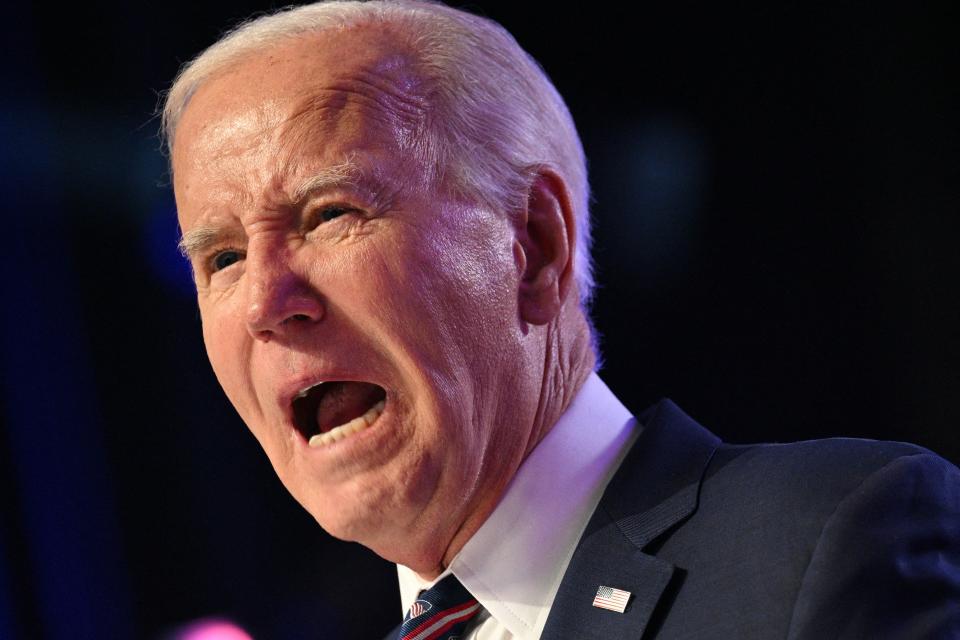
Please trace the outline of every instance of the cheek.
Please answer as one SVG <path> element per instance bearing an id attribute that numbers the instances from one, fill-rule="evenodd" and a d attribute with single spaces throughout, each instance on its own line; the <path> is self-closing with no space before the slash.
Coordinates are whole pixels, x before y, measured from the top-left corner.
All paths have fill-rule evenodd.
<path id="1" fill-rule="evenodd" d="M 433 268 L 442 280 L 442 311 L 461 325 L 454 328 L 464 347 L 477 356 L 493 355 L 497 346 L 508 340 L 515 325 L 516 311 L 516 282 L 513 256 L 508 243 L 503 247 L 492 238 L 481 239 L 465 236 L 452 241 L 445 237 L 446 243 L 435 248 L 432 253 L 436 259 Z"/>
<path id="2" fill-rule="evenodd" d="M 231 320 L 230 314 L 217 314 L 201 306 L 202 333 L 209 361 L 220 384 L 235 407 L 243 414 L 243 401 L 241 390 L 246 386 L 243 382 L 244 374 L 242 369 L 245 358 L 243 357 L 246 332 L 241 323 Z"/>

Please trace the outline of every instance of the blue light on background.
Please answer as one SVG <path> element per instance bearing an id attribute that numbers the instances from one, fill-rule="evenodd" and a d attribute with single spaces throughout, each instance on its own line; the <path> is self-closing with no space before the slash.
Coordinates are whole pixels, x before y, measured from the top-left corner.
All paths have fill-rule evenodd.
<path id="1" fill-rule="evenodd" d="M 625 125 L 607 139 L 607 157 L 612 159 L 613 166 L 604 166 L 596 172 L 597 181 L 603 183 L 602 191 L 608 195 L 598 203 L 602 212 L 596 216 L 612 229 L 604 243 L 622 267 L 642 276 L 647 283 L 667 277 L 683 269 L 695 247 L 697 229 L 703 203 L 703 194 L 710 170 L 704 140 L 692 124 L 679 119 L 653 116 L 638 122 Z"/>
<path id="2" fill-rule="evenodd" d="M 163 198 L 153 207 L 150 214 L 143 220 L 141 230 L 141 240 L 144 246 L 150 270 L 160 283 L 173 294 L 190 298 L 196 295 L 191 270 L 188 262 L 179 252 L 177 246 L 180 234 L 177 219 L 175 206 L 169 198 Z"/>

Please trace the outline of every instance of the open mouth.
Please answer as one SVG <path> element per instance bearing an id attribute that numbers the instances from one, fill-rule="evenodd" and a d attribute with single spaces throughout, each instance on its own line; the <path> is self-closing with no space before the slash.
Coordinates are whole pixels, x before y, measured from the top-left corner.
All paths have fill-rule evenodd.
<path id="1" fill-rule="evenodd" d="M 323 446 L 345 438 L 370 426 L 384 410 L 387 392 L 381 387 L 371 383 L 351 381 L 330 381 L 316 384 L 301 391 L 294 399 L 292 405 L 295 426 L 312 447 Z"/>

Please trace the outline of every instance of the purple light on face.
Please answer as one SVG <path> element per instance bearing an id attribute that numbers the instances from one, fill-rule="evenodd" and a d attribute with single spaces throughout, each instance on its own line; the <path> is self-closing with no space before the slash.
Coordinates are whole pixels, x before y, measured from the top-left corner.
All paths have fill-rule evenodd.
<path id="1" fill-rule="evenodd" d="M 224 620 L 203 620 L 191 624 L 179 630 L 173 637 L 177 640 L 252 640 L 251 636 L 235 624 Z"/>

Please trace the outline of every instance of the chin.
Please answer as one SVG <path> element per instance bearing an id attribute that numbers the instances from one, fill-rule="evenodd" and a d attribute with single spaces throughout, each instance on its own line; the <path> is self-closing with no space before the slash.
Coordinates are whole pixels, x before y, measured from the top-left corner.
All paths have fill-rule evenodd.
<path id="1" fill-rule="evenodd" d="M 333 537 L 346 541 L 356 542 L 372 548 L 376 541 L 386 535 L 393 521 L 382 506 L 368 505 L 358 500 L 356 495 L 345 495 L 343 490 L 325 490 L 312 487 L 306 491 L 306 498 L 291 489 L 292 494 L 322 528 Z"/>
<path id="2" fill-rule="evenodd" d="M 342 541 L 358 543 L 366 547 L 381 557 L 391 562 L 404 563 L 409 560 L 408 555 L 415 545 L 411 544 L 412 539 L 402 531 L 393 531 L 391 526 L 385 526 L 384 520 L 380 514 L 367 515 L 338 513 L 334 515 L 310 511 L 316 522 L 330 535 Z"/>
<path id="3" fill-rule="evenodd" d="M 348 496 L 341 491 L 324 492 L 323 499 L 315 493 L 307 500 L 298 500 L 321 527 L 330 535 L 340 540 L 359 543 L 386 560 L 426 571 L 439 564 L 447 547 L 438 527 L 430 526 L 430 518 L 424 515 L 424 505 L 400 505 L 395 502 L 398 496 L 392 495 L 385 501 L 375 499 L 370 502 L 359 500 L 359 496 L 353 492 Z"/>

